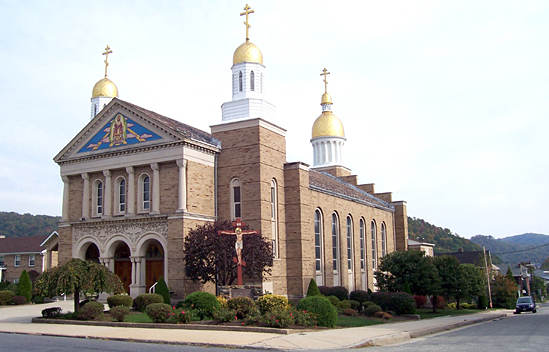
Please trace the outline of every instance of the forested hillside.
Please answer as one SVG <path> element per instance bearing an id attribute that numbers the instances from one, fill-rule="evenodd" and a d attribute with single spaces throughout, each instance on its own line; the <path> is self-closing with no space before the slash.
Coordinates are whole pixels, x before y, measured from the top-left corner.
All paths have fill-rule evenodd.
<path id="1" fill-rule="evenodd" d="M 46 215 L 19 214 L 14 212 L 0 212 L 0 235 L 5 235 L 5 237 L 22 237 L 40 235 L 48 235 L 53 231 L 58 229 L 57 222 L 60 218 Z"/>
<path id="2" fill-rule="evenodd" d="M 464 251 L 478 251 L 483 249 L 480 246 L 451 232 L 451 230 L 433 225 L 419 218 L 408 217 L 409 235 L 409 239 L 420 239 L 423 241 L 435 244 L 434 251 L 436 253 L 458 252 L 461 247 Z"/>
<path id="3" fill-rule="evenodd" d="M 539 265 L 544 262 L 549 255 L 549 241 L 549 236 L 537 234 L 524 234 L 505 238 L 497 239 L 492 236 L 478 235 L 471 238 L 472 241 L 480 245 L 485 245 L 490 252 L 501 258 L 502 262 L 515 264 L 521 262 L 530 262 Z"/>

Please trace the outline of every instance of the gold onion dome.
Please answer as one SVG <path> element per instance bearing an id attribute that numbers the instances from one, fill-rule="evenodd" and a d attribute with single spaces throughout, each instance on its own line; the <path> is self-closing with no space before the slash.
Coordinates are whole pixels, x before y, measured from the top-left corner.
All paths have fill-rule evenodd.
<path id="1" fill-rule="evenodd" d="M 330 111 L 324 111 L 315 121 L 313 125 L 312 132 L 312 138 L 323 137 L 338 137 L 345 138 L 344 130 L 343 125 L 339 118 Z M 324 94 L 327 95 L 327 93 Z M 324 95 L 323 98 L 324 101 Z"/>
<path id="2" fill-rule="evenodd" d="M 322 95 L 321 104 L 333 104 L 332 101 L 332 99 L 329 93 L 325 93 Z"/>
<path id="3" fill-rule="evenodd" d="M 109 79 L 105 77 L 96 83 L 93 88 L 92 93 L 92 98 L 99 97 L 109 97 L 111 98 L 118 97 L 118 91 L 116 85 Z"/>
<path id="4" fill-rule="evenodd" d="M 247 62 L 263 64 L 263 59 L 262 54 L 259 48 L 254 44 L 247 40 L 246 42 L 239 46 L 235 51 L 233 57 L 233 65 L 243 62 Z"/>

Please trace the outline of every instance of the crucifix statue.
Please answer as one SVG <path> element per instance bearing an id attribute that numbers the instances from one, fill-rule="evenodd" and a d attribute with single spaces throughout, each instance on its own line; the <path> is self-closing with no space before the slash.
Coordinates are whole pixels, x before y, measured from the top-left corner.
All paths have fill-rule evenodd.
<path id="1" fill-rule="evenodd" d="M 244 8 L 245 11 L 241 13 L 240 12 L 240 16 L 246 15 L 246 20 L 244 23 L 246 26 L 246 41 L 249 41 L 249 29 L 251 26 L 248 21 L 248 16 L 250 13 L 254 13 L 254 10 L 249 11 L 251 9 L 247 3 L 246 6 Z"/>
<path id="2" fill-rule="evenodd" d="M 249 230 L 242 230 L 242 227 L 246 224 L 238 218 L 232 222 L 232 226 L 235 228 L 234 232 L 229 231 L 225 231 L 219 230 L 217 235 L 236 235 L 236 239 L 235 248 L 237 257 L 233 258 L 237 265 L 237 284 L 241 286 L 243 283 L 242 270 L 242 266 L 246 266 L 246 262 L 242 260 L 243 240 L 243 234 L 259 234 L 259 231 Z"/>
<path id="3" fill-rule="evenodd" d="M 107 46 L 104 53 L 101 54 L 106 56 L 106 57 L 104 61 L 105 65 L 105 77 L 107 77 L 107 68 L 109 64 L 108 63 L 108 57 L 109 53 L 112 53 L 112 49 L 111 51 L 110 48 L 107 44 Z"/>
<path id="4" fill-rule="evenodd" d="M 327 75 L 331 73 L 329 72 L 328 72 L 326 68 L 324 68 L 323 73 L 322 73 L 319 75 L 324 76 L 324 80 L 323 80 L 325 84 L 325 93 L 327 93 L 327 83 L 328 85 L 327 79 Z"/>

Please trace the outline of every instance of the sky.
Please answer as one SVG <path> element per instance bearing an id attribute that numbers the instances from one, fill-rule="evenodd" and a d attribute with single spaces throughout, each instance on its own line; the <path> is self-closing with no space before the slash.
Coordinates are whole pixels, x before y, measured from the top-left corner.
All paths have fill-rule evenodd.
<path id="1" fill-rule="evenodd" d="M 321 112 L 320 99 L 325 90 L 321 70 L 328 68 L 328 91 L 333 99 L 333 110 L 345 127 L 344 165 L 358 176 L 359 183 L 375 183 L 376 192 L 393 192 L 393 200 L 406 200 L 409 214 L 468 238 L 481 233 L 499 238 L 529 232 L 549 234 L 549 218 L 545 206 L 549 193 L 547 178 L 549 171 L 549 118 L 549 1 L 321 1 L 256 1 L 251 3 L 250 40 L 262 50 L 266 70 L 266 98 L 277 107 L 275 124 L 286 129 L 287 162 L 301 161 L 312 165 L 311 127 Z M 103 51 L 108 44 L 114 53 L 109 55 L 109 78 L 118 86 L 119 98 L 209 132 L 210 126 L 221 123 L 221 103 L 231 100 L 231 71 L 233 51 L 245 41 L 244 17 L 239 16 L 246 3 L 235 1 L 22 1 L 0 0 L 0 179 L 0 211 L 60 216 L 63 185 L 53 158 L 90 120 L 92 86 L 104 76 Z"/>

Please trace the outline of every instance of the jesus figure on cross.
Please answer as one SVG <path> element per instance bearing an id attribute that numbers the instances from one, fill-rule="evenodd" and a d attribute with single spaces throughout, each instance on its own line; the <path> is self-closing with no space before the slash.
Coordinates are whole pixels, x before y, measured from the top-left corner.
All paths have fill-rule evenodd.
<path id="1" fill-rule="evenodd" d="M 259 234 L 259 231 L 249 230 L 244 230 L 240 229 L 246 224 L 239 219 L 241 218 L 237 218 L 232 224 L 235 228 L 234 232 L 230 231 L 225 231 L 219 230 L 217 235 L 236 235 L 235 249 L 237 254 L 236 261 L 237 265 L 238 285 L 243 285 L 242 274 L 242 266 L 246 266 L 246 262 L 242 260 L 243 240 L 243 234 Z"/>

